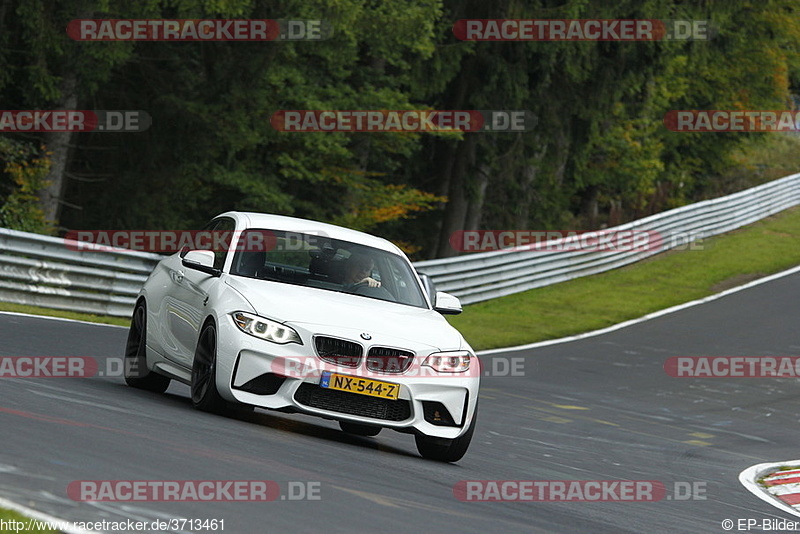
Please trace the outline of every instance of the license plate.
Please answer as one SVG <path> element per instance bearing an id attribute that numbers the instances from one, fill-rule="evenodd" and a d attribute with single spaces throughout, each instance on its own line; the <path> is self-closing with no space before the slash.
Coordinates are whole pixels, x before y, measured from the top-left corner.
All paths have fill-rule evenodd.
<path id="1" fill-rule="evenodd" d="M 398 400 L 400 385 L 369 379 L 344 375 L 328 372 L 323 372 L 320 383 L 320 387 L 360 394 L 393 400 Z"/>

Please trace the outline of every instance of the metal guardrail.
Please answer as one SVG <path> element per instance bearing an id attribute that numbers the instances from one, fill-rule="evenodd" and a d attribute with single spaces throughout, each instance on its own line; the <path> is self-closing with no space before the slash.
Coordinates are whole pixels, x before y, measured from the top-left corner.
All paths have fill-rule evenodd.
<path id="1" fill-rule="evenodd" d="M 645 250 L 596 251 L 583 249 L 559 251 L 546 246 L 540 250 L 507 250 L 472 254 L 451 258 L 417 262 L 414 267 L 432 277 L 437 289 L 455 294 L 467 305 L 620 267 L 656 254 L 675 245 L 668 238 L 677 234 L 690 235 L 694 238 L 705 238 L 738 228 L 800 204 L 800 174 L 796 174 L 731 195 L 678 208 L 610 229 L 604 232 L 618 232 L 628 230 L 656 232 L 667 238 L 664 246 Z M 103 315 L 130 317 L 136 296 L 148 274 L 163 255 L 134 251 L 97 249 L 91 245 L 58 238 L 0 228 L 0 301 L 10 302 Z"/>
<path id="2" fill-rule="evenodd" d="M 130 318 L 137 293 L 155 265 L 163 256 L 135 251 L 117 250 L 113 251 L 81 243 L 79 249 L 76 242 L 54 237 L 0 228 L 0 301 L 32 305 L 57 309 Z"/>
<path id="3" fill-rule="evenodd" d="M 505 250 L 470 254 L 458 257 L 417 262 L 414 267 L 432 277 L 438 290 L 454 293 L 465 304 L 471 304 L 617 268 L 643 259 L 681 244 L 685 241 L 674 237 L 701 239 L 727 232 L 800 204 L 800 174 L 795 174 L 730 195 L 681 207 L 603 231 L 616 232 L 631 230 L 660 234 L 664 239 L 662 246 L 641 250 L 632 249 L 613 251 L 591 250 L 553 250 L 558 247 L 544 245 L 536 250 Z"/>

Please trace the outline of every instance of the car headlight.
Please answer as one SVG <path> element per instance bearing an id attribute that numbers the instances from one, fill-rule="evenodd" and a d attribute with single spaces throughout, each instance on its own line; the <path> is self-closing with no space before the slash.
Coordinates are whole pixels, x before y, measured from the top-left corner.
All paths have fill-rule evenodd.
<path id="1" fill-rule="evenodd" d="M 423 363 L 423 366 L 428 366 L 439 372 L 448 373 L 459 373 L 467 371 L 470 367 L 471 353 L 467 351 L 453 351 L 449 352 L 440 352 L 434 353 L 428 356 Z"/>
<path id="2" fill-rule="evenodd" d="M 234 322 L 240 330 L 255 337 L 280 344 L 295 343 L 302 344 L 300 336 L 294 329 L 274 321 L 259 316 L 244 312 L 239 311 L 232 314 Z"/>

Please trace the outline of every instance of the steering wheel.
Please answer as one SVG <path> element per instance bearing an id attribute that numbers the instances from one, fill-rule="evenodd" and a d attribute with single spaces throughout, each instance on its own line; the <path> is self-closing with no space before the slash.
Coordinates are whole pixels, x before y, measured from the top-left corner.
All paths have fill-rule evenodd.
<path id="1" fill-rule="evenodd" d="M 355 294 L 376 298 L 393 302 L 397 300 L 392 293 L 382 286 L 374 287 L 370 287 L 367 282 L 362 281 L 351 286 L 350 290 Z"/>

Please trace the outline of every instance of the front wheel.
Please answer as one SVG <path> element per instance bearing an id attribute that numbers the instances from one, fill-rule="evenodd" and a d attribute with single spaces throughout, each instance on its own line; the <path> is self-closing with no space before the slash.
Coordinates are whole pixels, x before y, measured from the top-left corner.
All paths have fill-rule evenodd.
<path id="1" fill-rule="evenodd" d="M 415 437 L 417 449 L 421 456 L 427 459 L 445 462 L 455 462 L 461 459 L 467 451 L 471 442 L 475 430 L 477 415 L 477 406 L 468 429 L 462 436 L 453 439 L 439 438 L 417 434 Z"/>
<path id="2" fill-rule="evenodd" d="M 135 307 L 126 345 L 123 368 L 125 381 L 128 385 L 136 388 L 159 393 L 166 392 L 171 380 L 148 369 L 146 353 L 146 306 L 144 302 L 140 302 Z"/>
<path id="3" fill-rule="evenodd" d="M 220 413 L 224 411 L 227 403 L 220 395 L 216 386 L 216 329 L 214 323 L 209 323 L 202 330 L 199 339 L 194 358 L 191 377 L 191 397 L 193 406 L 202 411 Z"/>

